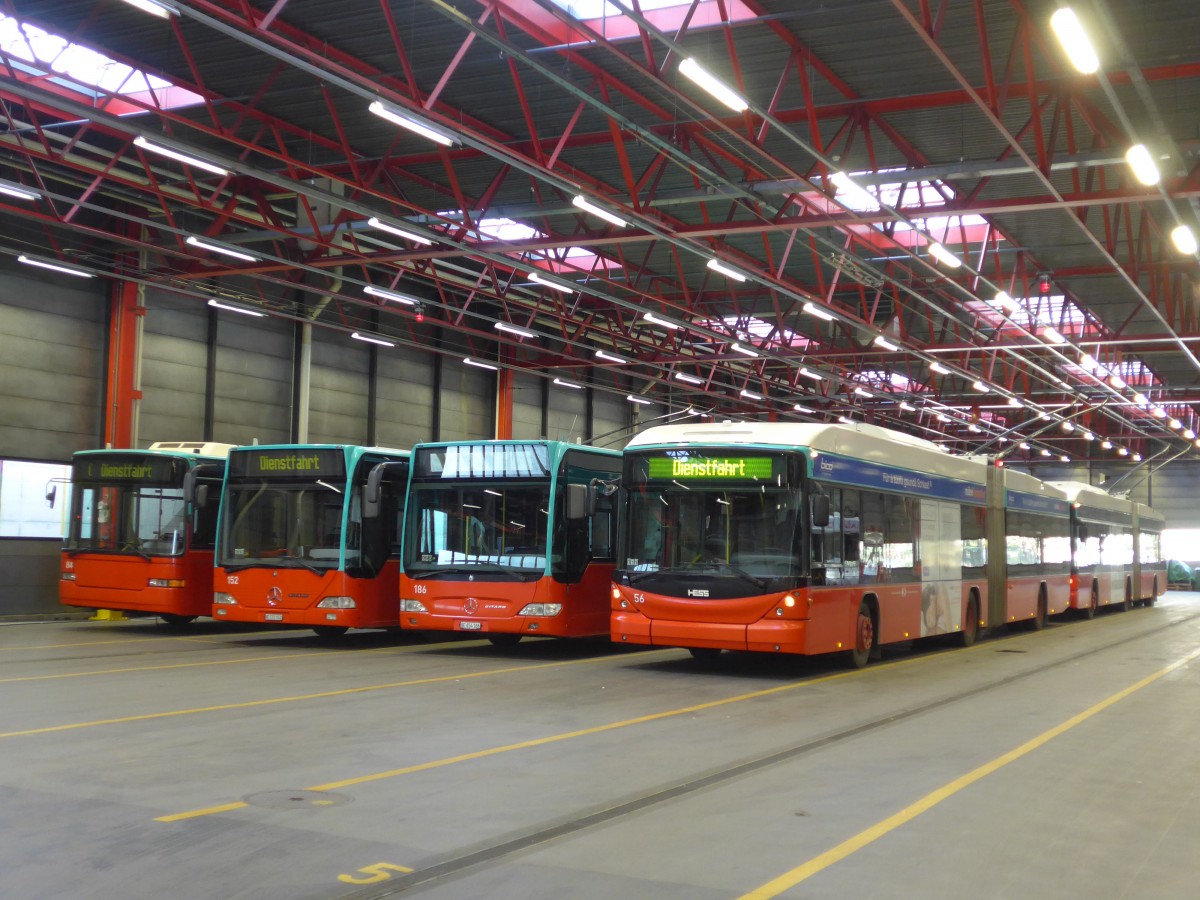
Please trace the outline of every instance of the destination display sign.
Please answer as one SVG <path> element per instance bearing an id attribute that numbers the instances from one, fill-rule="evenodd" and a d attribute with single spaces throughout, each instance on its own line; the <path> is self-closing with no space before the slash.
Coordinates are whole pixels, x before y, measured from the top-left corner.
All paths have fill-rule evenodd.
<path id="1" fill-rule="evenodd" d="M 491 479 L 549 478 L 550 474 L 549 449 L 547 445 L 535 443 L 471 443 L 458 445 L 423 447 L 415 448 L 413 460 L 414 477 L 419 480 L 426 479 Z"/>
<path id="2" fill-rule="evenodd" d="M 845 484 L 981 505 L 986 502 L 986 489 L 984 483 L 972 483 L 952 478 L 908 470 L 876 463 L 852 459 L 823 452 L 813 460 L 813 476 L 819 479 Z"/>
<path id="3" fill-rule="evenodd" d="M 289 480 L 343 479 L 345 472 L 344 456 L 341 450 L 329 448 L 250 448 L 234 450 L 230 455 L 228 462 L 231 478 L 277 478 Z"/>
<path id="4" fill-rule="evenodd" d="M 773 457 L 767 456 L 731 457 L 705 457 L 690 454 L 666 457 L 652 457 L 647 460 L 649 478 L 654 480 L 703 481 L 774 481 Z"/>
<path id="5" fill-rule="evenodd" d="M 97 456 L 77 459 L 74 465 L 74 480 L 79 481 L 132 484 L 137 483 L 162 484 L 176 484 L 181 480 L 184 462 L 177 459 L 126 454 Z"/>

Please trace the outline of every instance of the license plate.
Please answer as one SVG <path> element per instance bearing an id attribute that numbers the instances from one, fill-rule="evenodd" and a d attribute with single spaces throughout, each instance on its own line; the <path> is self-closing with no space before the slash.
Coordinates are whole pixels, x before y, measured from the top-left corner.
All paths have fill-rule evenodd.
<path id="1" fill-rule="evenodd" d="M 264 616 L 265 621 L 282 621 L 284 617 L 282 613 L 266 613 Z"/>
<path id="2" fill-rule="evenodd" d="M 461 621 L 457 624 L 460 630 L 482 630 L 482 623 L 477 621 Z"/>

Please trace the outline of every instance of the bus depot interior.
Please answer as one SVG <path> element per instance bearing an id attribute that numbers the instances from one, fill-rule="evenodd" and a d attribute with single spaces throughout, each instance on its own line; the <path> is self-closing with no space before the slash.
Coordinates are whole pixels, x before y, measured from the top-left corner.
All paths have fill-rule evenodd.
<path id="1" fill-rule="evenodd" d="M 1200 268 L 1196 125 L 1200 96 L 1200 6 L 1180 0 L 941 3 L 751 0 L 489 0 L 329 4 L 311 0 L 9 0 L 0 22 L 0 799 L 0 898 L 719 898 L 1194 898 L 1200 635 Z"/>

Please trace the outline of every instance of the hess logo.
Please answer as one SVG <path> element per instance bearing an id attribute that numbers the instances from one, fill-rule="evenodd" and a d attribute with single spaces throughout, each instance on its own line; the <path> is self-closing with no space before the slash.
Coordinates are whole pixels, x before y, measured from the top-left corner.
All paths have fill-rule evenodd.
<path id="1" fill-rule="evenodd" d="M 688 589 L 687 593 L 689 597 L 697 597 L 706 598 L 710 596 L 709 590 L 705 589 Z"/>

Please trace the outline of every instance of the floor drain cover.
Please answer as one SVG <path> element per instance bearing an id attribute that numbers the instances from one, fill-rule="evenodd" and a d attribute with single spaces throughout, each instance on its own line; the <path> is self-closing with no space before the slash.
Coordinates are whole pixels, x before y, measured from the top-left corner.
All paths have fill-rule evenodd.
<path id="1" fill-rule="evenodd" d="M 279 809 L 285 808 L 306 809 L 314 808 L 318 809 L 345 804 L 351 802 L 351 798 L 345 795 L 326 792 L 305 790 L 280 790 L 256 793 L 245 797 L 245 802 L 252 806 Z"/>

